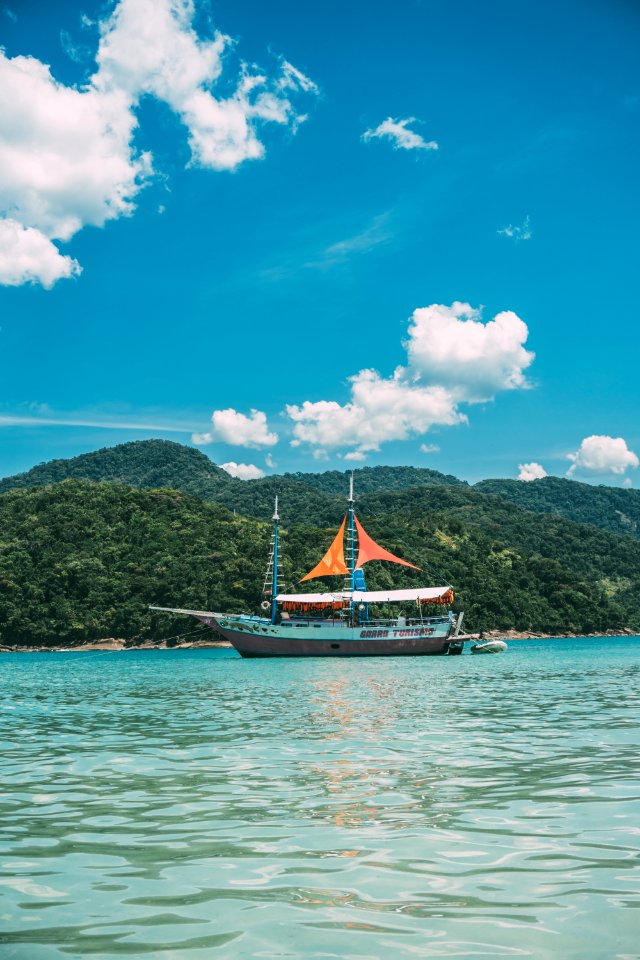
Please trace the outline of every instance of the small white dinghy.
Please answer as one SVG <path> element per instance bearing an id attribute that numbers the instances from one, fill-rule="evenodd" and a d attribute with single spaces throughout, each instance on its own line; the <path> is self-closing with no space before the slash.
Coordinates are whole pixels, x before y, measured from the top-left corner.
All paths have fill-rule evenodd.
<path id="1" fill-rule="evenodd" d="M 476 643 L 471 646 L 471 654 L 495 654 L 503 652 L 508 649 L 506 642 L 498 639 L 494 639 Z"/>

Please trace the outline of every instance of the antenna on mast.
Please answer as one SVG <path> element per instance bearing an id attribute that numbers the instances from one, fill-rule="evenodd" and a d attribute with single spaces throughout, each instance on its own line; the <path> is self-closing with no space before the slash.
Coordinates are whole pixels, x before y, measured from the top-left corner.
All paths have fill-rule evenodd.
<path id="1" fill-rule="evenodd" d="M 274 513 L 272 519 L 275 520 L 279 520 L 278 507 L 278 497 L 276 494 L 275 498 Z"/>
<path id="2" fill-rule="evenodd" d="M 354 475 L 352 470 L 351 472 L 350 479 L 349 502 L 352 503 L 354 502 Z"/>

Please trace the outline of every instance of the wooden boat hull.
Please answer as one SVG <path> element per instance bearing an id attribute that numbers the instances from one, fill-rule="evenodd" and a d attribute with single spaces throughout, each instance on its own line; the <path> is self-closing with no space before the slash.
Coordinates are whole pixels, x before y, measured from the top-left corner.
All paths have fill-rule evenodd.
<path id="1" fill-rule="evenodd" d="M 353 627 L 338 625 L 299 626 L 295 624 L 285 626 L 272 625 L 267 621 L 211 617 L 203 620 L 233 645 L 241 656 L 247 658 L 274 657 L 372 657 L 395 656 L 440 656 L 449 654 L 450 642 L 450 623 L 446 620 L 432 626 L 412 626 L 394 625 L 382 628 L 365 626 Z"/>

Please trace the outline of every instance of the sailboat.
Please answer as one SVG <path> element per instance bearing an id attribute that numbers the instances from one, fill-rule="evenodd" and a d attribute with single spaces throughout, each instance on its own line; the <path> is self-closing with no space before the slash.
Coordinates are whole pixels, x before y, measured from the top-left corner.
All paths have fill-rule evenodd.
<path id="1" fill-rule="evenodd" d="M 279 525 L 278 500 L 276 496 L 270 554 L 263 591 L 262 615 L 220 613 L 177 608 L 149 607 L 154 611 L 188 615 L 211 627 L 244 657 L 338 657 L 451 655 L 461 653 L 467 636 L 460 635 L 463 614 L 454 615 L 450 608 L 454 598 L 451 584 L 394 590 L 367 590 L 363 566 L 372 561 L 387 562 L 419 570 L 416 565 L 391 553 L 370 537 L 355 514 L 353 480 L 351 475 L 348 508 L 337 534 L 323 558 L 299 583 L 318 578 L 344 576 L 343 588 L 335 592 L 311 593 L 288 593 L 280 591 L 279 568 Z M 392 617 L 379 617 L 375 609 L 387 605 L 401 605 L 402 612 Z M 412 615 L 405 612 L 410 605 L 415 611 Z"/>

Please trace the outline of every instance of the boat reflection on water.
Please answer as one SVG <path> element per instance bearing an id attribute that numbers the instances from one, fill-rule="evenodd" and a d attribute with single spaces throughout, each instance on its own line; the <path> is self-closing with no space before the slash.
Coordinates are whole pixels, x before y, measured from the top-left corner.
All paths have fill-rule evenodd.
<path id="1" fill-rule="evenodd" d="M 320 733 L 317 759 L 308 765 L 316 785 L 316 798 L 308 811 L 311 818 L 331 821 L 335 826 L 353 829 L 383 825 L 385 829 L 404 829 L 417 821 L 441 825 L 450 820 L 451 814 L 442 804 L 441 781 L 451 773 L 436 763 L 425 738 L 423 750 L 416 747 L 408 764 L 406 751 L 397 749 L 398 723 L 402 713 L 402 690 L 391 677 L 382 680 L 372 672 L 364 674 L 357 668 L 338 677 L 315 678 L 308 719 L 311 729 Z M 348 745 L 341 752 L 337 746 L 341 741 Z"/>

